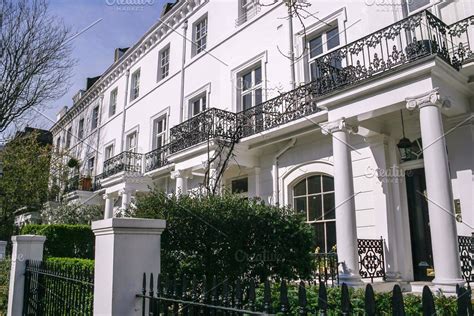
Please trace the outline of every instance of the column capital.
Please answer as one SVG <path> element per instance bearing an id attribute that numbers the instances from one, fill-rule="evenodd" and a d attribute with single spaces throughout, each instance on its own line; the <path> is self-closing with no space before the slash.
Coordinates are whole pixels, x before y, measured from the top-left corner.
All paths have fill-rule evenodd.
<path id="1" fill-rule="evenodd" d="M 347 123 L 346 118 L 342 118 L 340 119 L 329 122 L 320 124 L 322 132 L 324 135 L 328 135 L 333 133 L 335 132 L 342 131 L 352 133 L 354 134 L 358 132 L 358 126 Z"/>
<path id="2" fill-rule="evenodd" d="M 450 101 L 446 99 L 441 98 L 439 91 L 439 88 L 435 88 L 429 91 L 412 97 L 409 97 L 405 99 L 407 103 L 406 106 L 408 110 L 415 110 L 416 108 L 420 108 L 427 106 L 436 106 L 440 108 L 444 107 L 449 109 L 450 105 Z"/>
<path id="3" fill-rule="evenodd" d="M 131 189 L 124 188 L 120 190 L 119 189 L 118 193 L 121 197 L 122 196 L 125 194 L 132 193 L 133 190 Z"/>
<path id="4" fill-rule="evenodd" d="M 102 196 L 103 199 L 106 200 L 110 198 L 112 198 L 112 194 L 110 193 L 104 193 Z"/>
<path id="5" fill-rule="evenodd" d="M 170 174 L 171 179 L 184 178 L 188 178 L 189 174 L 185 170 L 181 169 L 176 169 L 178 170 L 171 171 Z"/>

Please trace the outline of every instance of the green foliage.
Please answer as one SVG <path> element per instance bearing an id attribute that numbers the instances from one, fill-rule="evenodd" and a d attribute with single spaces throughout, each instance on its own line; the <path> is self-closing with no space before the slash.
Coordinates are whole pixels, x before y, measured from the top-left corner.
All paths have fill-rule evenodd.
<path id="1" fill-rule="evenodd" d="M 200 198 L 186 196 L 169 198 L 163 193 L 155 191 L 145 197 L 139 198 L 133 215 L 138 217 L 166 219 L 167 227 L 162 236 L 162 271 L 167 274 L 184 274 L 211 277 L 215 275 L 219 278 L 231 280 L 241 276 L 254 277 L 262 280 L 269 277 L 282 277 L 292 279 L 300 277 L 308 278 L 312 269 L 312 231 L 300 216 L 288 209 L 268 206 L 257 200 L 248 201 L 233 195 L 198 197 Z"/>
<path id="2" fill-rule="evenodd" d="M 21 234 L 33 234 L 46 236 L 44 252 L 45 257 L 58 257 L 81 258 L 90 259 L 94 258 L 94 246 L 95 242 L 94 235 L 89 225 L 65 225 L 61 224 L 41 225 L 31 224 L 29 225 L 25 225 L 21 230 Z"/>
<path id="3" fill-rule="evenodd" d="M 66 267 L 73 267 L 77 269 L 85 269 L 89 270 L 94 269 L 94 263 L 95 261 L 91 259 L 72 258 L 58 257 L 50 257 L 46 259 L 46 262 Z"/>
<path id="4" fill-rule="evenodd" d="M 73 204 L 61 204 L 57 206 L 49 206 L 42 209 L 41 214 L 42 219 L 43 223 L 56 224 L 67 224 L 74 225 L 85 224 L 90 225 L 92 222 L 103 218 L 103 212 L 101 206 L 95 205 Z"/>
<path id="5" fill-rule="evenodd" d="M 440 294 L 434 296 L 435 300 L 436 310 L 438 315 L 457 315 L 457 301 L 455 296 L 448 297 Z M 328 307 L 330 311 L 329 315 L 342 315 L 341 306 L 341 287 L 327 287 Z M 376 310 L 378 315 L 391 315 L 391 302 L 392 292 L 375 292 Z M 404 294 L 404 302 L 406 315 L 422 315 L 422 309 L 421 296 L 413 294 Z M 365 294 L 364 289 L 357 289 L 355 290 L 350 288 L 349 291 L 354 315 L 364 315 L 364 298 Z M 307 301 L 307 307 L 313 316 L 318 309 L 318 286 L 312 285 L 306 285 Z M 289 315 L 298 315 L 298 286 L 294 284 L 288 284 Z M 273 312 L 277 312 L 280 308 L 279 301 L 279 285 L 274 284 L 271 289 L 272 303 Z M 256 290 L 256 302 L 257 310 L 262 310 L 263 306 L 263 283 Z"/>
<path id="6" fill-rule="evenodd" d="M 13 212 L 20 208 L 24 207 L 28 210 L 39 210 L 48 197 L 48 186 L 51 146 L 46 146 L 38 142 L 38 133 L 32 133 L 25 136 L 16 138 L 9 142 L 0 153 L 0 159 L 3 164 L 3 175 L 0 179 L 0 240 L 9 240 L 13 233 L 14 227 L 13 223 L 14 219 Z"/>
<path id="7" fill-rule="evenodd" d="M 4 260 L 0 260 L 0 315 L 6 315 L 7 313 L 8 296 L 9 282 L 10 272 L 11 262 L 9 258 L 8 258 Z"/>

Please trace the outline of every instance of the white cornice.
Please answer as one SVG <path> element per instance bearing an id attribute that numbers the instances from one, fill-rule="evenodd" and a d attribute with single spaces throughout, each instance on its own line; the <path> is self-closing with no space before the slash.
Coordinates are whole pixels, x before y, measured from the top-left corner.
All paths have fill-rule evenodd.
<path id="1" fill-rule="evenodd" d="M 159 20 L 134 46 L 127 50 L 125 54 L 116 62 L 108 68 L 97 82 L 95 82 L 91 88 L 87 90 L 83 97 L 75 104 L 71 108 L 61 119 L 52 126 L 51 131 L 54 135 L 61 126 L 68 122 L 99 96 L 126 71 L 132 66 L 145 54 L 155 47 L 159 43 L 180 24 L 210 0 L 185 0 L 177 3 L 167 15 L 163 21 Z"/>

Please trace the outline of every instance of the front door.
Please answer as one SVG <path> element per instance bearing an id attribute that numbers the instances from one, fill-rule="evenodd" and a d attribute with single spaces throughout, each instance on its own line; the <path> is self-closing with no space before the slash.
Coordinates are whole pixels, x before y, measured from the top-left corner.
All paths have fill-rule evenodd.
<path id="1" fill-rule="evenodd" d="M 424 168 L 409 170 L 405 174 L 407 193 L 407 197 L 409 216 L 412 253 L 414 277 L 414 281 L 431 281 L 433 278 L 433 260 L 431 239 L 428 208 L 427 202 L 425 198 L 426 190 L 426 186 Z"/>

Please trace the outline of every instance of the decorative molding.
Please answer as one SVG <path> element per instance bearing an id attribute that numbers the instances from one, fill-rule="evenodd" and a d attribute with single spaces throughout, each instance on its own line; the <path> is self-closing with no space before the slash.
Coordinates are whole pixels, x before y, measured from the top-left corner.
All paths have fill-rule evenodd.
<path id="1" fill-rule="evenodd" d="M 77 115 L 87 106 L 97 98 L 121 76 L 131 68 L 145 54 L 154 49 L 156 45 L 162 42 L 166 36 L 173 32 L 175 26 L 180 23 L 184 22 L 191 15 L 198 10 L 210 0 L 187 0 L 178 2 L 168 14 L 164 21 L 159 20 L 147 33 L 116 62 L 107 69 L 99 80 L 88 90 L 84 94 L 59 121 L 56 122 L 50 130 L 54 134 Z"/>
<path id="2" fill-rule="evenodd" d="M 354 125 L 347 123 L 346 118 L 342 118 L 331 122 L 323 123 L 320 124 L 320 125 L 322 133 L 325 135 L 334 134 L 332 133 L 342 131 L 354 134 L 358 132 L 358 127 Z"/>
<path id="3" fill-rule="evenodd" d="M 407 109 L 411 111 L 417 108 L 421 109 L 422 107 L 435 105 L 440 108 L 449 108 L 451 105 L 450 101 L 446 99 L 442 99 L 439 92 L 439 88 L 435 88 L 429 91 L 412 97 L 406 98 L 406 105 Z"/>
<path id="4" fill-rule="evenodd" d="M 189 177 L 189 173 L 186 170 L 180 169 L 172 171 L 171 170 L 170 175 L 171 179 L 183 178 L 187 178 Z"/>

